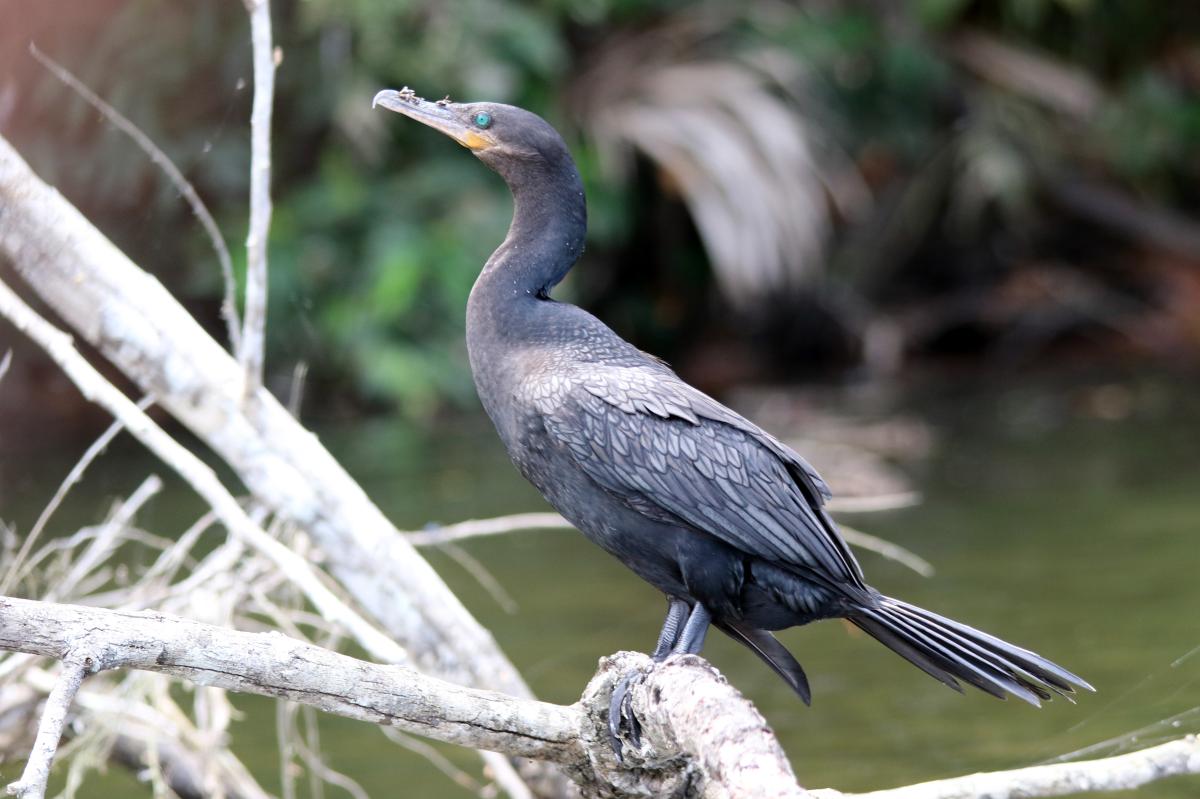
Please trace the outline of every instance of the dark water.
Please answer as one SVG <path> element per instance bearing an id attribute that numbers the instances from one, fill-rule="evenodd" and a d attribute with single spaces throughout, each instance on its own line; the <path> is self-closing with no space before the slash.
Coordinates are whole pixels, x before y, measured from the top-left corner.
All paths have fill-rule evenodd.
<path id="1" fill-rule="evenodd" d="M 815 703 L 807 709 L 751 655 L 715 634 L 705 654 L 753 700 L 777 731 L 803 785 L 862 791 L 983 770 L 1031 765 L 1098 744 L 1095 755 L 1117 753 L 1200 729 L 1200 404 L 1190 391 L 1155 379 L 1118 385 L 1115 405 L 1093 387 L 957 390 L 914 403 L 939 434 L 938 449 L 914 477 L 926 501 L 912 510 L 846 518 L 856 526 L 911 548 L 934 563 L 939 573 L 927 580 L 867 552 L 860 557 L 871 582 L 883 591 L 976 625 L 1053 658 L 1091 681 L 1100 693 L 1036 710 L 1016 701 L 999 702 L 977 692 L 959 696 L 838 621 L 781 634 L 809 672 Z M 540 532 L 471 541 L 465 548 L 490 569 L 518 606 L 508 614 L 446 554 L 429 552 L 435 566 L 493 634 L 542 699 L 567 703 L 575 700 L 603 653 L 652 646 L 664 608 L 660 597 L 575 532 Z M 425 435 L 374 422 L 324 432 L 322 437 L 400 527 L 543 508 L 540 500 L 509 466 L 488 428 L 479 422 Z M 372 796 L 471 796 L 368 726 L 330 718 L 321 729 L 330 765 L 355 777 Z M 263 700 L 238 698 L 250 717 L 235 728 L 235 746 L 268 790 L 279 790 L 272 706 Z M 1200 778 L 1183 778 L 1152 785 L 1136 795 L 1168 798 L 1200 796 Z M 110 777 L 79 795 L 100 797 L 133 792 L 128 778 Z M 446 748 L 453 760 L 473 769 L 474 756 Z M 183 525 L 152 509 L 148 524 Z"/>

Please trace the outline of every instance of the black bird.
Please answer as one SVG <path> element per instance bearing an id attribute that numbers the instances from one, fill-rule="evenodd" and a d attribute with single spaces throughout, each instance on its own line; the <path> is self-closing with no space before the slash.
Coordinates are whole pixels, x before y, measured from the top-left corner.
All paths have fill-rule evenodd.
<path id="1" fill-rule="evenodd" d="M 373 102 L 439 130 L 467 148 L 505 179 L 515 199 L 514 217 L 507 237 L 485 264 L 467 304 L 467 345 L 478 394 L 515 465 L 557 510 L 588 537 L 666 595 L 669 609 L 653 657 L 657 662 L 674 653 L 699 653 L 711 624 L 754 651 L 808 703 L 811 691 L 800 664 L 769 632 L 828 618 L 845 618 L 930 675 L 961 692 L 959 679 L 1001 699 L 1008 693 L 1035 705 L 1055 693 L 1069 697 L 1075 685 L 1092 690 L 1084 680 L 1041 656 L 934 613 L 883 595 L 865 583 L 862 570 L 823 506 L 832 494 L 823 480 L 801 456 L 756 425 L 684 382 L 665 363 L 627 343 L 589 312 L 549 297 L 583 251 L 586 226 L 585 194 L 574 161 L 560 135 L 539 116 L 515 106 L 489 103 L 426 102 L 407 89 L 380 91 Z M 610 725 L 615 736 L 623 713 L 624 679 L 614 693 Z"/>

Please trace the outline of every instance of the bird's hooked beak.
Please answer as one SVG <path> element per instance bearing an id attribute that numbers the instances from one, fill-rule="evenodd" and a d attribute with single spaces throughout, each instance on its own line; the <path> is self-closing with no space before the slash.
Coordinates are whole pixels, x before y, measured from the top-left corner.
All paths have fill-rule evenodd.
<path id="1" fill-rule="evenodd" d="M 372 102 L 372 107 L 379 106 L 412 118 L 447 135 L 465 147 L 477 152 L 495 145 L 497 141 L 488 132 L 477 127 L 464 117 L 461 105 L 447 101 L 430 102 L 418 97 L 408 88 L 399 91 L 387 89 L 377 93 Z"/>

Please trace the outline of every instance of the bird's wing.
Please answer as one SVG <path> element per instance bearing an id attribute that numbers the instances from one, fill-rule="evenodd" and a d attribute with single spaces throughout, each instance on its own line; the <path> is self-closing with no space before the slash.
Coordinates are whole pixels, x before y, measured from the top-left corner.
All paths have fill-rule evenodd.
<path id="1" fill-rule="evenodd" d="M 570 452 L 577 463 L 597 483 L 636 511 L 660 519 L 664 512 L 758 557 L 836 576 L 854 584 L 863 582 L 860 568 L 822 506 L 831 493 L 822 479 L 799 455 L 739 415 L 683 382 L 669 370 L 642 366 L 619 367 L 591 365 L 579 378 L 558 382 L 556 391 L 542 391 L 539 406 L 547 433 Z"/>

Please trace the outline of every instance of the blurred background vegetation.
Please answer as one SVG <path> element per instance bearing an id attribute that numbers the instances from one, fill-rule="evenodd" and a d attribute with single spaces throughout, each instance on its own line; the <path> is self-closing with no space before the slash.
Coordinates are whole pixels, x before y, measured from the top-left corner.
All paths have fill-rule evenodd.
<path id="1" fill-rule="evenodd" d="M 749 380 L 875 379 L 944 369 L 995 370 L 1148 359 L 1175 366 L 1195 364 L 1200 339 L 1200 5 L 1132 0 L 964 0 L 690 3 L 668 0 L 276 1 L 275 34 L 282 57 L 275 108 L 269 367 L 282 390 L 298 361 L 311 368 L 310 408 L 331 414 L 376 409 L 420 419 L 475 404 L 462 343 L 463 306 L 474 276 L 507 227 L 511 207 L 502 182 L 442 137 L 369 109 L 376 89 L 406 85 L 427 96 L 507 101 L 537 110 L 563 130 L 579 160 L 590 199 L 591 231 L 583 264 L 560 290 L 711 391 Z M 136 122 L 181 166 L 218 217 L 232 246 L 245 237 L 250 70 L 246 15 L 235 2 L 180 4 L 151 0 L 0 2 L 0 131 L 134 259 L 165 282 L 218 336 L 219 273 L 203 233 L 173 189 L 138 149 L 32 60 L 26 48 L 33 41 Z"/>
<path id="2" fill-rule="evenodd" d="M 753 658 L 718 639 L 709 654 L 766 712 L 808 783 L 862 789 L 1082 753 L 1109 753 L 1200 729 L 1195 626 L 1196 447 L 1200 303 L 1200 3 L 1117 0 L 961 0 L 692 3 L 667 0 L 272 0 L 278 46 L 268 367 L 272 388 L 286 398 L 296 363 L 310 367 L 303 417 L 401 527 L 540 508 L 478 415 L 463 343 L 464 300 L 482 263 L 504 235 L 512 206 L 502 182 L 445 137 L 369 107 L 378 88 L 410 86 L 424 97 L 510 101 L 538 111 L 565 133 L 587 182 L 591 228 L 584 261 L 558 291 L 782 436 L 803 429 L 801 447 L 842 495 L 895 490 L 860 451 L 899 465 L 928 498 L 920 508 L 867 520 L 870 530 L 929 556 L 941 571 L 927 582 L 874 557 L 867 568 L 895 593 L 1012 637 L 1083 672 L 1103 693 L 1080 707 L 1057 704 L 1038 715 L 959 697 L 832 624 L 790 633 L 821 699 L 805 712 Z M 239 2 L 0 0 L 0 134 L 223 341 L 220 270 L 206 238 L 173 187 L 130 141 L 33 61 L 29 42 L 65 65 L 144 130 L 184 171 L 217 217 L 240 269 L 246 228 L 251 64 L 247 18 Z M 546 699 L 572 701 L 601 653 L 650 642 L 662 612 L 652 593 L 576 535 L 528 533 L 471 546 L 522 609 L 506 612 L 440 551 L 433 561 Z M 0 510 L 24 531 L 83 445 L 50 446 L 108 425 L 46 359 L 0 322 L 0 349 L 17 353 L 0 387 Z M 397 750 L 369 729 L 328 722 L 327 751 L 375 795 L 395 794 Z M 59 516 L 60 532 L 72 532 L 157 467 L 139 448 L 117 444 L 97 478 Z M 238 747 L 270 790 L 279 772 L 269 709 L 238 729 Z M 142 519 L 149 530 L 185 529 L 196 500 L 179 485 Z M 454 796 L 447 781 L 414 768 L 404 778 L 413 795 Z M 1193 797 L 1196 786 L 1176 781 L 1144 795 Z M 756 391 L 747 385 L 817 383 L 818 391 Z M 131 776 L 112 772 L 119 785 L 90 795 L 134 795 Z"/>

